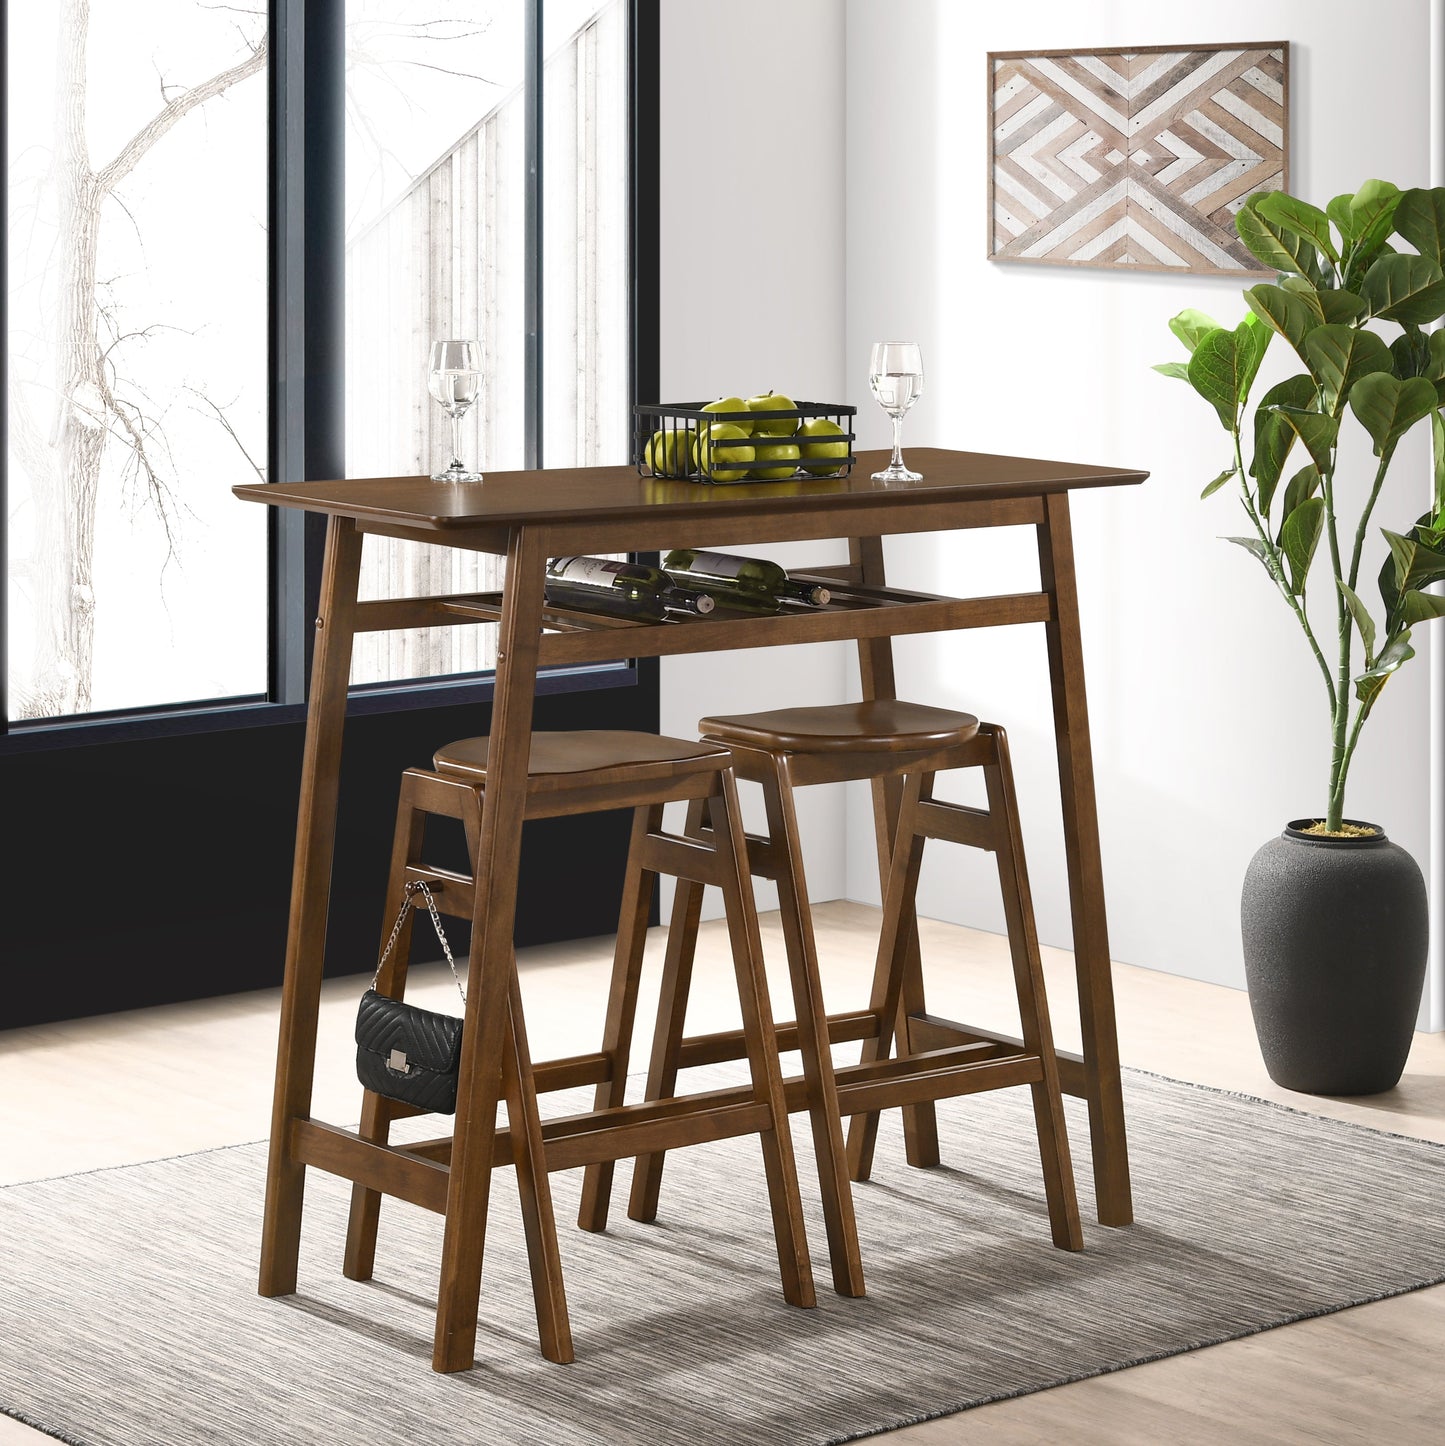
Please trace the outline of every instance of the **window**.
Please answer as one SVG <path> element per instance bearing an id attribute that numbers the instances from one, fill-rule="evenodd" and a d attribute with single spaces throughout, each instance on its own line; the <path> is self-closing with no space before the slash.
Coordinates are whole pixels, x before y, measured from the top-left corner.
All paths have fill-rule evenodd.
<path id="1" fill-rule="evenodd" d="M 6 14 L 7 198 L 7 394 L 5 616 L 9 714 L 19 721 L 265 693 L 267 676 L 267 545 L 264 513 L 237 509 L 229 487 L 264 476 L 267 456 L 268 105 L 266 16 L 189 0 L 161 0 L 139 7 L 116 0 L 10 5 Z"/>
<path id="2" fill-rule="evenodd" d="M 463 419 L 464 461 L 483 470 L 626 461 L 629 359 L 627 6 L 620 0 L 548 0 L 542 8 L 540 137 L 528 129 L 528 36 L 538 8 L 507 0 L 472 0 L 440 20 L 435 5 L 394 0 L 347 0 L 346 460 L 349 476 L 431 473 L 449 460 L 450 425 L 426 392 L 426 362 L 432 340 L 479 338 L 485 366 L 480 400 Z M 358 639 L 352 682 L 377 683 L 491 669 L 495 658 L 495 627 L 457 627 L 371 635 Z M 369 597 L 490 590 L 500 585 L 500 558 L 372 537 L 364 548 L 362 590 Z M 540 170 L 540 249 L 532 243 L 527 216 L 528 176 Z M 529 293 L 541 317 L 540 369 L 528 360 Z"/>
<path id="3" fill-rule="evenodd" d="M 467 335 L 483 341 L 487 368 L 482 398 L 466 419 L 467 459 L 487 469 L 625 461 L 635 356 L 631 153 L 636 131 L 633 65 L 639 0 L 468 0 L 445 8 L 412 0 L 272 0 L 268 6 L 219 6 L 212 0 L 62 0 L 35 6 L 1 1 L 8 55 L 7 319 L 3 582 L 7 693 L 0 729 L 96 723 L 92 716 L 298 701 L 305 587 L 317 557 L 298 529 L 230 496 L 236 482 L 300 475 L 300 456 L 331 455 L 322 476 L 431 472 L 444 462 L 445 419 L 426 394 L 425 359 L 432 340 Z M 460 628 L 359 637 L 352 681 L 387 688 L 394 707 L 423 695 L 396 685 L 448 676 L 464 684 L 494 664 L 492 628 Z M 484 590 L 500 584 L 498 559 L 367 539 L 362 596 Z M 313 394 L 294 331 L 306 283 L 344 284 L 345 386 Z M 295 164 L 326 130 L 345 139 L 344 232 L 310 224 L 317 198 L 342 168 Z M 339 85 L 318 108 L 316 74 L 329 66 Z"/>

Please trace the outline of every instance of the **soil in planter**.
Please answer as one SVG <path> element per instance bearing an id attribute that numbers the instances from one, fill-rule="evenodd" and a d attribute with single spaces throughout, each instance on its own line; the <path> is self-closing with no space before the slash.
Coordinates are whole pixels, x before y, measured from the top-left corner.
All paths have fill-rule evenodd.
<path id="1" fill-rule="evenodd" d="M 1334 838 L 1355 838 L 1372 837 L 1378 834 L 1379 830 L 1373 826 L 1345 823 L 1337 830 L 1330 830 L 1326 828 L 1324 820 L 1317 820 L 1309 826 L 1298 831 L 1311 836 Z"/>

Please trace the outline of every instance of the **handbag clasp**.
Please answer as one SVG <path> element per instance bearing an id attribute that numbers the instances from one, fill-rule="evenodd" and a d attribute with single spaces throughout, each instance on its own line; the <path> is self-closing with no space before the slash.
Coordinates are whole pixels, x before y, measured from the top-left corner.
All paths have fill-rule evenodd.
<path id="1" fill-rule="evenodd" d="M 393 1048 L 390 1053 L 387 1063 L 387 1068 L 393 1072 L 403 1074 L 409 1073 L 410 1069 L 405 1052 L 399 1049 Z"/>

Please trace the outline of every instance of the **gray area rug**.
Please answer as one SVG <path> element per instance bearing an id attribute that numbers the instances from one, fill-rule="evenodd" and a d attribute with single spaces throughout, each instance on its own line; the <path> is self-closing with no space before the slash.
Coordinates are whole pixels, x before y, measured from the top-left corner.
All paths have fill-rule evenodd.
<path id="1" fill-rule="evenodd" d="M 810 1215 L 820 1307 L 804 1313 L 781 1301 L 755 1140 L 697 1147 L 670 1157 L 659 1224 L 635 1226 L 622 1209 L 628 1170 L 620 1167 L 612 1228 L 603 1237 L 572 1230 L 580 1171 L 553 1176 L 578 1362 L 561 1368 L 538 1356 L 513 1177 L 498 1175 L 488 1245 L 477 1368 L 445 1378 L 429 1370 L 440 1218 L 387 1201 L 374 1283 L 350 1283 L 339 1274 L 348 1186 L 311 1172 L 299 1294 L 265 1301 L 254 1290 L 265 1146 L 249 1145 L 0 1190 L 0 1408 L 60 1438 L 90 1446 L 394 1442 L 459 1443 L 803 1443 L 843 1441 L 1420 1287 L 1445 1278 L 1445 1149 L 1153 1076 L 1126 1074 L 1138 1224 L 1113 1231 L 1095 1225 L 1087 1167 L 1080 1170 L 1087 1250 L 1074 1256 L 1050 1248 L 1027 1092 L 1012 1089 L 940 1107 L 945 1169 L 917 1172 L 904 1166 L 896 1114 L 885 1123 L 874 1181 L 856 1193 L 870 1297 L 844 1301 L 830 1292 L 819 1214 Z M 794 1117 L 805 1194 L 814 1204 L 806 1124 Z M 1077 1157 L 1086 1138 L 1081 1104 L 1068 1101 Z"/>

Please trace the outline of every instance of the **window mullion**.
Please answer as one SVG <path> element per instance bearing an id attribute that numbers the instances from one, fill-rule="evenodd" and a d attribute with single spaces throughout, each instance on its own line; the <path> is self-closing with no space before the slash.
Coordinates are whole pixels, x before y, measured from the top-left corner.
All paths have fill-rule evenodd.
<path id="1" fill-rule="evenodd" d="M 525 168 L 526 184 L 524 231 L 525 418 L 524 431 L 525 466 L 530 469 L 543 467 L 543 254 L 543 168 L 542 139 L 543 93 L 543 0 L 526 0 L 523 96 Z"/>

